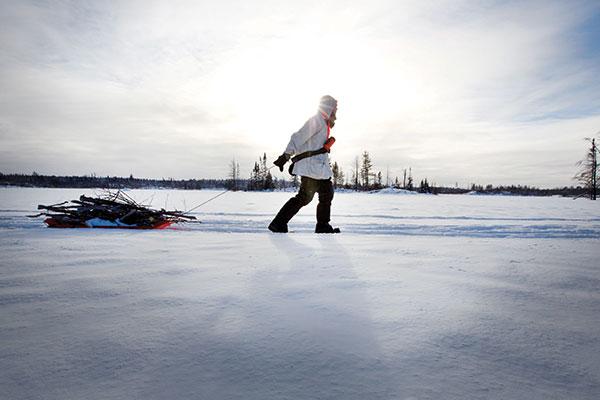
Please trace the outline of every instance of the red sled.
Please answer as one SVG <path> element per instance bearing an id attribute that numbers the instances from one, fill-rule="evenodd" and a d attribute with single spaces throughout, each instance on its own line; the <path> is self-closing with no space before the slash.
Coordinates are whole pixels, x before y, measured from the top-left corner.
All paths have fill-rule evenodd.
<path id="1" fill-rule="evenodd" d="M 54 218 L 48 218 L 44 221 L 48 226 L 50 228 L 93 228 L 116 229 L 165 229 L 177 221 L 158 221 L 151 225 L 90 225 L 84 222 L 80 221 L 67 221 Z"/>

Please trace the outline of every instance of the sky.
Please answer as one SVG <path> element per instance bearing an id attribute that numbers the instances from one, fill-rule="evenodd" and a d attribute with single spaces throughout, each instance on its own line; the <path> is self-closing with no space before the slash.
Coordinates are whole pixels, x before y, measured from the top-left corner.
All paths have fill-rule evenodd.
<path id="1" fill-rule="evenodd" d="M 397 0 L 293 1 L 53 1 L 3 0 L 0 4 L 0 172 L 64 175 L 130 176 L 145 178 L 227 178 L 232 159 L 239 163 L 242 177 L 249 177 L 254 164 L 265 152 L 270 163 L 282 153 L 292 135 L 316 112 L 319 98 L 327 93 L 338 99 L 338 119 L 332 133 L 337 139 L 330 156 L 350 178 L 356 157 L 368 150 L 375 170 L 392 180 L 410 168 L 415 179 L 446 186 L 481 184 L 551 187 L 570 186 L 588 147 L 585 138 L 600 137 L 600 1 L 401 1 Z M 277 178 L 290 178 L 274 169 Z"/>

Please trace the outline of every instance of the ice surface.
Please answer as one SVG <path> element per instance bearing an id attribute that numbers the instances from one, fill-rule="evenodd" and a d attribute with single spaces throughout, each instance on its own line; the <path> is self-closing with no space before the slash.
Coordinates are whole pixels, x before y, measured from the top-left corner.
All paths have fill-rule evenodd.
<path id="1" fill-rule="evenodd" d="M 179 229 L 155 231 L 44 228 L 43 218 L 29 219 L 24 215 L 36 213 L 37 204 L 59 203 L 95 191 L 3 188 L 0 192 L 0 399 L 583 399 L 597 399 L 600 394 L 600 216 L 599 203 L 583 199 L 468 196 L 438 196 L 336 193 L 331 221 L 343 231 L 340 235 L 313 235 L 316 199 L 291 221 L 292 234 L 271 234 L 265 227 L 291 193 L 228 193 L 193 212 L 203 223 L 183 225 Z M 219 193 L 214 191 L 139 191 L 127 192 L 138 201 L 151 200 L 154 208 L 189 209 Z"/>

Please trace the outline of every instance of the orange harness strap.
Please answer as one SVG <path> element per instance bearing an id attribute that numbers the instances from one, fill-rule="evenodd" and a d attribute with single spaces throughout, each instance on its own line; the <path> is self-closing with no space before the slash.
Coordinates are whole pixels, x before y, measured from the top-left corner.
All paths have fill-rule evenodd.
<path id="1" fill-rule="evenodd" d="M 323 115 L 325 118 L 327 122 L 327 138 L 329 138 L 330 134 L 330 122 L 328 118 L 324 113 L 320 111 L 321 115 Z"/>

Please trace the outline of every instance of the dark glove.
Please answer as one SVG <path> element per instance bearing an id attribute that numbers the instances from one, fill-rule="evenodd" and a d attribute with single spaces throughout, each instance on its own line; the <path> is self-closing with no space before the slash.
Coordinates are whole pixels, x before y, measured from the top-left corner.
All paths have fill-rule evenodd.
<path id="1" fill-rule="evenodd" d="M 290 157 L 289 155 L 284 153 L 285 154 L 280 155 L 277 160 L 272 163 L 279 167 L 281 173 L 282 171 L 283 173 L 283 168 L 285 164 L 289 159 Z"/>

